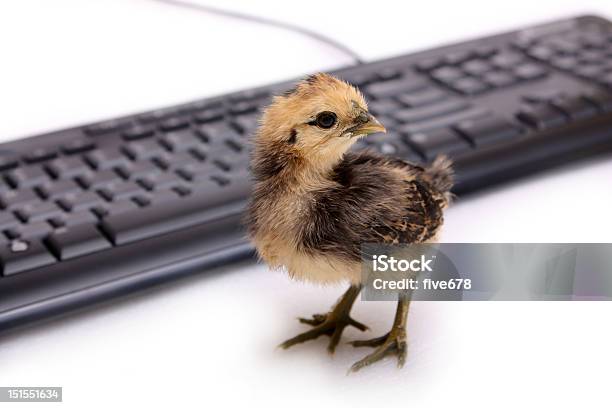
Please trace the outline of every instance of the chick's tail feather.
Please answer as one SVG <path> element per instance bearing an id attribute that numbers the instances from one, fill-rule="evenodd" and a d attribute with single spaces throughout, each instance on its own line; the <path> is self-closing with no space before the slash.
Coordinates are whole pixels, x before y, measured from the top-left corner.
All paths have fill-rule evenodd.
<path id="1" fill-rule="evenodd" d="M 452 161 L 446 156 L 437 156 L 435 160 L 427 167 L 425 167 L 422 177 L 424 181 L 425 181 L 438 191 L 443 194 L 449 193 L 454 183 L 454 171 L 452 167 Z"/>

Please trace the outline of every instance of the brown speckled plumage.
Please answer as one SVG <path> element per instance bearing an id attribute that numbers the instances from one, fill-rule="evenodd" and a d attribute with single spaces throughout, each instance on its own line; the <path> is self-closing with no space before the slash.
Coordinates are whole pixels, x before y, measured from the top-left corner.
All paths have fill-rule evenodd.
<path id="1" fill-rule="evenodd" d="M 390 159 L 368 151 L 356 153 L 348 153 L 329 175 L 334 185 L 313 193 L 311 203 L 300 224 L 300 243 L 305 251 L 341 256 L 351 261 L 359 262 L 361 258 L 360 248 L 363 243 L 379 242 L 392 244 L 425 242 L 433 238 L 443 223 L 442 209 L 448 204 L 448 191 L 439 190 L 429 181 L 427 171 L 421 167 L 396 159 Z"/>

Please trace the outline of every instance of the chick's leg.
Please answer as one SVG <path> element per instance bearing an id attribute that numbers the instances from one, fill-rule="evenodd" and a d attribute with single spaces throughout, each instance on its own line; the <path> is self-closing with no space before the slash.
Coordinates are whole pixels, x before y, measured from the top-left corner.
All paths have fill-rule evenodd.
<path id="1" fill-rule="evenodd" d="M 367 326 L 354 320 L 350 316 L 350 311 L 355 300 L 361 290 L 361 286 L 351 286 L 346 292 L 338 301 L 331 311 L 325 314 L 315 314 L 311 319 L 299 318 L 300 322 L 314 327 L 310 330 L 303 333 L 284 342 L 279 346 L 285 349 L 297 344 L 320 337 L 322 335 L 327 335 L 331 337 L 329 344 L 327 348 L 328 352 L 333 354 L 340 340 L 343 330 L 348 326 L 352 326 L 362 331 L 367 330 Z"/>
<path id="2" fill-rule="evenodd" d="M 356 347 L 362 347 L 366 346 L 373 347 L 378 347 L 375 351 L 353 365 L 350 370 L 355 372 L 382 359 L 387 356 L 393 354 L 397 355 L 398 361 L 398 367 L 402 367 L 405 363 L 407 346 L 406 337 L 406 324 L 410 301 L 409 296 L 401 296 L 398 302 L 395 318 L 391 331 L 383 336 L 363 341 L 354 341 L 350 343 Z"/>

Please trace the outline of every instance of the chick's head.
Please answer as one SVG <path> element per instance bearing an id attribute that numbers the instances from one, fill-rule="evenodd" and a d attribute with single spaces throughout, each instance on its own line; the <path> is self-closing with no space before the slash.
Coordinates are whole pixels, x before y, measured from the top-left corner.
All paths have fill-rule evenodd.
<path id="1" fill-rule="evenodd" d="M 365 99 L 359 90 L 345 82 L 327 74 L 320 73 L 309 77 L 298 84 L 295 89 L 281 96 L 277 96 L 264 113 L 258 135 L 258 142 L 288 149 L 293 153 L 306 161 L 323 166 L 338 161 L 357 139 L 372 133 L 385 132 L 385 128 L 374 116 L 369 113 Z"/>

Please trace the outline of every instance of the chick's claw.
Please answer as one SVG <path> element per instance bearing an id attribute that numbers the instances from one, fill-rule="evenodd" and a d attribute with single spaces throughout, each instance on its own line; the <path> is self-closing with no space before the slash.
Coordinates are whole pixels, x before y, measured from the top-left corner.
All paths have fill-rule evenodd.
<path id="1" fill-rule="evenodd" d="M 378 347 L 375 351 L 357 362 L 351 367 L 349 372 L 356 372 L 363 368 L 383 359 L 384 358 L 390 355 L 396 355 L 398 359 L 398 367 L 401 368 L 405 363 L 407 351 L 406 331 L 400 330 L 397 331 L 393 330 L 391 332 L 384 336 L 362 341 L 356 341 L 349 343 L 356 347 Z"/>
<path id="2" fill-rule="evenodd" d="M 313 314 L 312 319 L 302 318 L 298 318 L 298 319 L 301 323 L 306 324 L 313 326 L 317 326 L 321 324 L 325 321 L 326 317 L 326 315 L 322 314 Z"/>
<path id="3" fill-rule="evenodd" d="M 313 326 L 318 326 L 324 323 L 328 319 L 329 313 L 327 314 L 313 314 L 312 319 L 302 318 L 297 318 L 301 323 Z M 356 321 L 349 316 L 342 317 L 348 321 L 348 325 L 352 326 L 362 331 L 368 330 L 368 326 L 357 321 Z"/>

